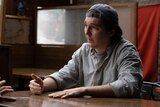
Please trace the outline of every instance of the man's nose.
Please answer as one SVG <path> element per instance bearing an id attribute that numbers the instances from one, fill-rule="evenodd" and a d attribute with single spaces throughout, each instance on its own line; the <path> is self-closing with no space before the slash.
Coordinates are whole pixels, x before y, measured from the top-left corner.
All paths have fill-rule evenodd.
<path id="1" fill-rule="evenodd" d="M 86 27 L 85 32 L 86 35 L 90 35 L 91 33 L 89 27 Z"/>

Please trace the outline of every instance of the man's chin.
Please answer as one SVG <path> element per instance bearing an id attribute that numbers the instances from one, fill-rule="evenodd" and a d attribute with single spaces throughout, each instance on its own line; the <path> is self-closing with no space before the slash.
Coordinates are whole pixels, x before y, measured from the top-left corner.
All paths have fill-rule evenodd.
<path id="1" fill-rule="evenodd" d="M 94 45 L 90 43 L 88 43 L 89 45 L 89 47 L 94 48 Z"/>

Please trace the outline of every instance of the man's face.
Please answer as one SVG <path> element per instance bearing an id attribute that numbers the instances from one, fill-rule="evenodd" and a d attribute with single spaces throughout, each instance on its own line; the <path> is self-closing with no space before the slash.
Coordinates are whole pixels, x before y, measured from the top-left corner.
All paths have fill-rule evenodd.
<path id="1" fill-rule="evenodd" d="M 110 36 L 111 32 L 110 34 L 108 30 L 107 32 L 107 30 L 104 26 L 104 24 L 102 20 L 97 18 L 91 17 L 86 17 L 84 23 L 85 27 L 84 28 L 85 35 L 88 42 L 90 46 L 90 47 L 95 48 L 100 48 L 106 46 L 108 46 L 110 42 L 111 38 L 111 34 Z"/>

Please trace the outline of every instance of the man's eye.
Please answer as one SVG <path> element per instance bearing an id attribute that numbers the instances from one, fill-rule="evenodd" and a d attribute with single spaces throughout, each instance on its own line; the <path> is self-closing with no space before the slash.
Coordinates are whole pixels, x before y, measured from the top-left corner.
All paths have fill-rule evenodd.
<path id="1" fill-rule="evenodd" d="M 98 29 L 98 27 L 96 26 L 92 26 L 93 29 Z"/>

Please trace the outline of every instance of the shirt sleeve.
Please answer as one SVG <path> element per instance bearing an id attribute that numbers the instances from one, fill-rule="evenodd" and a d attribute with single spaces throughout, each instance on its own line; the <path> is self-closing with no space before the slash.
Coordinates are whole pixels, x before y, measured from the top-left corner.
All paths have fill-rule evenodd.
<path id="1" fill-rule="evenodd" d="M 117 97 L 139 97 L 141 89 L 142 77 L 142 64 L 138 53 L 134 47 L 129 47 L 122 49 L 119 56 L 117 62 L 118 80 L 115 81 L 109 84 L 111 85 L 113 90 Z"/>
<path id="2" fill-rule="evenodd" d="M 80 53 L 80 49 L 78 49 L 72 56 L 71 60 L 69 60 L 67 65 L 63 65 L 65 66 L 59 70 L 60 71 L 54 73 L 49 76 L 53 78 L 54 78 L 55 82 L 56 81 L 58 88 L 58 90 L 61 90 L 69 88 L 78 86 L 79 73 L 77 72 L 79 72 L 78 67 L 78 62 L 79 64 L 78 59 L 78 57 Z"/>

